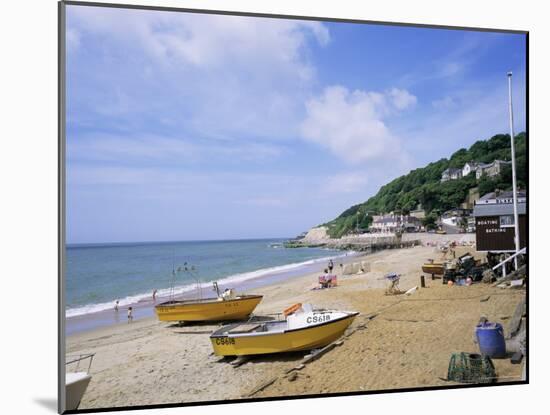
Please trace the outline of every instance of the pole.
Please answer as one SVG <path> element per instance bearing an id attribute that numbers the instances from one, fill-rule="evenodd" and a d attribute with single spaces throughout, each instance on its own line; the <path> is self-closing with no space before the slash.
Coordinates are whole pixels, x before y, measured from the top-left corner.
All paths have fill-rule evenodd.
<path id="1" fill-rule="evenodd" d="M 517 200 L 516 168 L 515 151 L 514 134 L 513 117 L 512 94 L 512 72 L 508 72 L 508 81 L 509 103 L 509 120 L 510 126 L 512 171 L 513 197 L 514 219 L 514 229 L 515 233 L 514 238 L 516 255 L 520 250 L 519 227 L 518 215 Z M 514 259 L 515 269 L 518 270 L 518 258 L 517 255 Z"/>

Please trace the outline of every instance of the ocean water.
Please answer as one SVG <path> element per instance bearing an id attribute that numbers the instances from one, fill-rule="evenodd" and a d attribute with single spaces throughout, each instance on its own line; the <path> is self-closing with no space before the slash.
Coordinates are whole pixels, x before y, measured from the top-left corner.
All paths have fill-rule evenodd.
<path id="1" fill-rule="evenodd" d="M 80 316 L 113 308 L 114 303 L 117 298 L 121 307 L 150 299 L 154 289 L 158 290 L 157 297 L 164 297 L 169 295 L 174 286 L 173 293 L 177 295 L 197 289 L 197 280 L 201 281 L 203 296 L 213 296 L 211 281 L 218 281 L 221 289 L 251 279 L 309 268 L 316 264 L 321 268 L 328 259 L 345 255 L 340 251 L 318 248 L 283 248 L 281 239 L 264 239 L 258 240 L 175 242 L 124 243 L 68 245 L 66 251 L 66 317 Z M 172 270 L 185 266 L 195 266 L 195 273 L 177 272 L 174 277 Z"/>

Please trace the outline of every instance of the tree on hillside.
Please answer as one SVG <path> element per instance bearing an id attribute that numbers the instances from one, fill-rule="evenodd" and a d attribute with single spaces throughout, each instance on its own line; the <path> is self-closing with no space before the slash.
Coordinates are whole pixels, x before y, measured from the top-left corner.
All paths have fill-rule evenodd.
<path id="1" fill-rule="evenodd" d="M 474 161 L 483 162 L 484 158 L 488 153 L 488 142 L 484 140 L 480 140 L 478 141 L 477 141 L 471 146 L 469 151 L 470 155 Z"/>
<path id="2" fill-rule="evenodd" d="M 479 179 L 478 186 L 479 195 L 482 196 L 495 190 L 496 186 L 496 181 L 493 179 L 484 175 Z"/>
<path id="3" fill-rule="evenodd" d="M 442 172 L 449 167 L 462 168 L 465 163 L 471 161 L 482 163 L 490 163 L 496 159 L 503 160 L 510 160 L 510 140 L 508 134 L 498 134 L 487 140 L 478 140 L 468 149 L 459 149 L 449 159 L 443 158 L 424 167 L 412 170 L 406 175 L 401 176 L 382 186 L 376 195 L 369 198 L 366 202 L 350 207 L 334 220 L 326 224 L 332 237 L 338 237 L 353 230 L 357 225 L 356 212 L 377 212 L 381 214 L 396 211 L 407 213 L 414 209 L 420 203 L 428 215 L 432 214 L 436 215 L 449 209 L 458 207 L 466 198 L 470 189 L 477 186 L 481 196 L 496 189 L 507 190 L 512 188 L 511 168 L 506 165 L 498 177 L 490 178 L 482 176 L 478 182 L 475 174 L 471 173 L 467 176 L 457 180 L 441 182 Z M 515 136 L 516 152 L 517 181 L 519 189 L 525 189 L 527 181 L 527 136 L 523 132 Z M 367 224 L 361 220 L 360 228 L 366 228 Z"/>
<path id="4" fill-rule="evenodd" d="M 466 162 L 467 162 L 471 161 L 469 151 L 463 148 L 454 153 L 451 157 L 450 160 L 449 167 L 458 168 L 462 168 Z"/>
<path id="5" fill-rule="evenodd" d="M 428 230 L 436 229 L 437 227 L 436 223 L 438 218 L 437 214 L 433 212 L 432 212 L 422 219 L 422 225 Z"/>

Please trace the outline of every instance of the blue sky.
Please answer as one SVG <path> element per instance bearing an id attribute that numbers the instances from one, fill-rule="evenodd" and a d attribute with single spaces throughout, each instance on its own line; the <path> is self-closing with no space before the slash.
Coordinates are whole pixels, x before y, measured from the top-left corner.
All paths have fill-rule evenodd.
<path id="1" fill-rule="evenodd" d="M 516 132 L 525 130 L 525 35 L 391 26 L 319 22 L 117 9 L 69 5 L 67 11 L 67 241 L 78 242 L 226 239 L 292 236 L 331 219 L 351 205 L 366 200 L 391 179 L 495 134 L 508 132 L 506 71 L 513 70 Z"/>

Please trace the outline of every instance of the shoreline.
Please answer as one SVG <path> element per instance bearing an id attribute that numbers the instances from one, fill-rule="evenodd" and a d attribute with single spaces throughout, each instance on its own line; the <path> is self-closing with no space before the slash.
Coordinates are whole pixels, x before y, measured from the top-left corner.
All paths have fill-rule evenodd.
<path id="1" fill-rule="evenodd" d="M 119 324 L 67 336 L 67 355 L 95 353 L 91 371 L 92 379 L 82 401 L 80 409 L 251 398 L 251 392 L 271 380 L 276 380 L 252 397 L 256 398 L 339 392 L 365 391 L 450 385 L 439 379 L 445 376 L 451 352 L 459 351 L 474 352 L 478 350 L 472 335 L 481 314 L 506 326 L 518 302 L 526 293 L 522 290 L 504 290 L 484 284 L 448 287 L 439 280 L 426 279 L 427 287 L 420 289 L 411 296 L 385 296 L 386 281 L 382 277 L 389 272 L 401 273 L 400 290 L 406 290 L 419 284 L 421 264 L 430 258 L 439 259 L 440 253 L 435 246 L 417 246 L 354 256 L 351 261 L 369 261 L 372 271 L 343 277 L 338 272 L 338 287 L 311 291 L 317 280 L 318 272 L 308 273 L 264 286 L 262 290 L 264 298 L 255 311 L 256 315 L 273 315 L 296 303 L 310 303 L 316 307 L 351 310 L 361 312 L 349 329 L 354 332 L 339 346 L 298 372 L 297 377 L 291 382 L 285 372 L 299 364 L 306 353 L 288 353 L 259 356 L 236 368 L 213 355 L 209 334 L 220 327 L 220 323 L 189 324 L 182 326 L 157 321 L 154 317 L 141 319 L 130 324 Z M 502 381 L 521 377 L 522 365 L 511 365 L 508 359 L 495 359 L 494 364 Z M 489 301 L 479 301 L 483 296 L 490 296 Z M 366 329 L 355 330 L 363 324 Z"/>
<path id="2" fill-rule="evenodd" d="M 66 317 L 65 331 L 67 336 L 90 331 L 104 327 L 128 324 L 126 312 L 129 306 L 133 307 L 133 316 L 134 322 L 147 318 L 155 317 L 154 306 L 169 300 L 169 296 L 158 296 L 155 302 L 151 297 L 142 299 L 136 302 L 120 305 L 117 313 L 114 309 L 114 305 L 108 309 L 72 316 Z M 233 284 L 230 280 L 236 276 L 230 276 L 223 278 L 229 281 L 218 283 L 221 291 L 226 288 L 233 288 L 239 293 L 256 289 L 287 281 L 305 274 L 317 273 L 321 274 L 325 263 L 331 257 L 335 263 L 335 270 L 338 271 L 338 264 L 346 264 L 362 253 L 349 250 L 342 250 L 340 255 L 326 257 L 308 260 L 302 263 L 281 265 L 274 268 L 282 268 L 297 265 L 288 269 L 270 271 L 263 275 L 237 281 Z M 190 287 L 189 290 L 175 296 L 176 299 L 191 299 L 197 297 L 197 289 L 190 284 L 182 287 Z M 201 293 L 204 298 L 214 296 L 211 282 L 201 283 Z M 237 275 L 251 274 L 263 271 L 263 269 Z"/>
<path id="3" fill-rule="evenodd" d="M 353 258 L 362 257 L 368 257 L 388 250 L 404 248 L 392 248 L 369 251 L 360 250 L 346 242 L 345 246 L 339 246 L 340 255 L 330 256 L 308 260 L 302 263 L 288 264 L 228 276 L 223 278 L 229 280 L 227 283 L 219 283 L 220 290 L 227 288 L 234 288 L 238 293 L 266 287 L 276 283 L 281 283 L 303 275 L 316 272 L 321 273 L 324 268 L 321 264 L 331 258 L 335 261 L 335 273 L 339 273 L 339 263 L 353 262 Z M 139 321 L 145 318 L 155 317 L 154 306 L 170 299 L 168 295 L 158 296 L 155 303 L 151 297 L 143 298 L 136 302 L 120 305 L 118 313 L 114 311 L 114 300 L 111 308 L 89 313 L 66 317 L 65 332 L 67 336 L 109 326 L 116 326 L 127 323 L 127 317 L 126 312 L 128 307 L 133 307 L 133 315 L 134 321 Z M 405 243 L 413 241 L 419 241 L 421 245 L 428 244 L 432 245 L 443 244 L 452 240 L 460 242 L 467 242 L 473 239 L 474 234 L 439 235 L 431 233 L 404 233 L 403 238 L 404 246 L 408 249 L 414 247 Z M 197 288 L 190 288 L 174 297 L 180 299 L 191 299 L 197 296 Z M 267 270 L 266 274 L 242 280 L 237 280 L 234 284 L 230 280 L 235 277 L 258 272 Z M 201 284 L 203 297 L 213 296 L 211 281 Z M 298 265 L 295 269 L 277 270 L 291 265 Z M 190 284 L 176 287 L 180 289 L 193 286 Z M 268 271 L 274 268 L 272 272 Z"/>
<path id="4" fill-rule="evenodd" d="M 310 303 L 316 308 L 356 311 L 360 313 L 341 339 L 340 345 L 294 373 L 294 378 L 288 375 L 309 352 L 284 353 L 255 356 L 237 368 L 214 354 L 209 335 L 224 323 L 189 323 L 182 326 L 159 321 L 154 317 L 144 318 L 135 322 L 107 326 L 66 336 L 66 356 L 95 353 L 90 373 L 92 378 L 79 409 L 117 408 L 132 405 L 147 405 L 296 396 L 300 395 L 421 388 L 459 385 L 440 379 L 446 376 L 450 355 L 455 352 L 480 353 L 473 334 L 481 316 L 502 324 L 505 332 L 518 303 L 525 295 L 525 290 L 503 290 L 488 284 L 476 283 L 471 286 L 443 285 L 441 279 L 426 278 L 426 288 L 420 288 L 411 295 L 386 295 L 387 282 L 383 276 L 391 272 L 400 274 L 399 290 L 405 291 L 420 285 L 421 265 L 429 259 L 439 260 L 443 255 L 435 244 L 396 249 L 351 257 L 347 261 L 367 261 L 370 265 L 370 272 L 343 276 L 338 272 L 338 287 L 312 291 L 317 282 L 318 270 L 262 286 L 261 293 L 264 297 L 254 312 L 256 316 L 272 317 L 293 304 Z M 492 359 L 501 383 L 521 381 L 522 365 L 510 364 L 509 356 L 505 359 Z M 463 250 L 475 252 L 475 247 L 464 246 Z"/>
<path id="5" fill-rule="evenodd" d="M 271 380 L 276 380 L 252 397 L 256 398 L 339 392 L 348 392 L 438 386 L 454 384 L 440 380 L 446 373 L 450 354 L 457 351 L 476 352 L 478 347 L 473 340 L 474 329 L 481 315 L 506 326 L 519 300 L 526 295 L 523 290 L 504 290 L 484 284 L 448 287 L 439 280 L 426 279 L 426 288 L 421 288 L 410 297 L 385 295 L 386 283 L 383 276 L 389 272 L 401 274 L 400 289 L 405 290 L 418 285 L 422 264 L 429 258 L 439 258 L 440 253 L 436 246 L 417 246 L 413 248 L 395 249 L 349 258 L 353 261 L 368 261 L 372 271 L 341 277 L 338 272 L 338 287 L 321 290 L 311 290 L 317 280 L 318 272 L 308 273 L 264 286 L 262 290 L 264 298 L 254 311 L 254 315 L 273 315 L 296 303 L 311 303 L 314 307 L 359 311 L 359 315 L 350 327 L 353 332 L 341 345 L 301 370 L 295 380 L 290 381 L 285 373 L 300 363 L 306 353 L 285 353 L 255 357 L 245 364 L 236 368 L 213 354 L 209 336 L 222 323 L 198 323 L 181 326 L 160 322 L 152 317 L 126 324 L 113 325 L 67 336 L 67 355 L 95 353 L 91 371 L 92 379 L 82 401 L 80 409 L 239 399 L 247 399 L 260 386 Z M 522 365 L 511 365 L 508 359 L 495 359 L 494 363 L 501 380 L 521 378 Z M 489 301 L 479 301 L 483 296 L 490 296 Z M 354 330 L 364 324 L 366 329 Z M 377 318 L 369 319 L 375 313 Z"/>
<path id="6" fill-rule="evenodd" d="M 460 242 L 472 240 L 471 234 L 441 235 L 426 233 L 407 233 L 403 235 L 403 243 L 392 248 L 373 249 L 363 250 L 361 238 L 352 238 L 344 243 L 338 243 L 326 249 L 337 250 L 341 255 L 329 255 L 319 258 L 315 258 L 298 263 L 290 263 L 229 275 L 218 280 L 220 289 L 231 288 L 241 291 L 264 287 L 273 283 L 291 279 L 302 274 L 311 272 L 315 269 L 322 273 L 322 263 L 331 258 L 338 264 L 347 256 L 373 255 L 386 249 L 397 249 L 427 243 L 434 244 L 454 240 Z M 127 322 L 126 312 L 129 307 L 133 307 L 135 321 L 154 316 L 154 306 L 170 299 L 169 295 L 163 294 L 157 296 L 157 301 L 153 302 L 151 294 L 128 295 L 124 298 L 141 297 L 138 301 L 125 302 L 123 297 L 118 313 L 114 311 L 114 301 L 76 307 L 65 312 L 80 308 L 90 308 L 105 305 L 104 309 L 74 315 L 66 316 L 66 335 L 92 330 L 99 327 L 122 324 Z M 173 298 L 184 299 L 191 299 L 198 296 L 193 283 L 174 287 L 179 293 Z M 202 283 L 202 293 L 204 297 L 212 296 L 211 287 L 212 282 Z M 259 272 L 263 275 L 246 277 Z M 158 290 L 162 293 L 170 289 L 165 288 Z M 117 246 L 127 245 L 126 243 L 112 244 Z M 354 239 L 358 239 L 357 243 L 350 242 Z M 147 245 L 147 243 L 141 243 L 137 245 Z M 334 270 L 338 271 L 338 265 Z"/>

